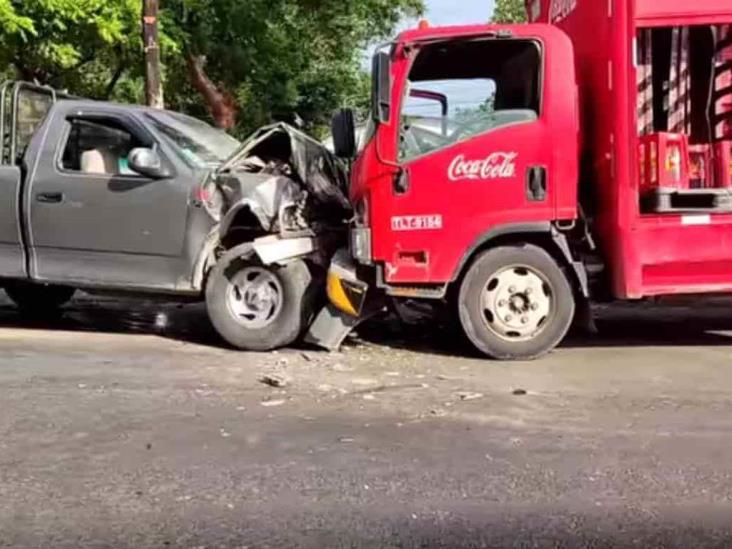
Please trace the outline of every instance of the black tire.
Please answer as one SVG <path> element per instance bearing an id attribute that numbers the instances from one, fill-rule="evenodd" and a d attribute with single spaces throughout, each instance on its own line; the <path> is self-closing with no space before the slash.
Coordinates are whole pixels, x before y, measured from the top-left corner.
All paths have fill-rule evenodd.
<path id="1" fill-rule="evenodd" d="M 564 272 L 548 252 L 535 245 L 524 244 L 491 249 L 481 254 L 471 266 L 461 285 L 458 302 L 460 321 L 467 336 L 478 349 L 489 357 L 498 360 L 530 360 L 543 356 L 555 348 L 565 337 L 572 323 L 575 312 L 575 300 L 571 285 Z M 536 276 L 540 284 L 532 284 L 532 289 L 523 291 L 519 282 L 506 291 L 501 277 L 506 273 L 511 277 Z M 526 335 L 510 331 L 512 326 L 527 320 Z M 494 303 L 498 315 L 506 313 L 504 317 L 496 319 L 489 303 Z M 497 301 L 507 293 L 511 296 L 508 300 Z M 485 292 L 489 292 L 485 300 L 489 305 L 484 305 Z M 535 307 L 538 313 L 530 313 Z M 549 311 L 542 316 L 542 311 Z"/>
<path id="2" fill-rule="evenodd" d="M 230 250 L 221 257 L 209 275 L 206 290 L 206 304 L 209 317 L 214 327 L 224 340 L 234 347 L 242 350 L 257 351 L 268 351 L 287 346 L 297 341 L 313 319 L 318 292 L 317 288 L 324 286 L 315 284 L 314 277 L 305 261 L 296 259 L 283 266 L 264 266 L 259 262 L 251 245 L 242 245 Z M 231 292 L 239 292 L 234 283 L 236 275 L 254 267 L 271 274 L 277 282 L 278 288 L 282 293 L 280 308 L 267 324 L 262 326 L 252 326 L 245 317 L 236 314 L 229 302 Z"/>
<path id="3" fill-rule="evenodd" d="M 4 289 L 7 296 L 16 304 L 22 315 L 37 318 L 48 318 L 56 316 L 60 313 L 60 308 L 71 300 L 75 293 L 75 289 L 62 286 L 46 285 L 20 281 L 12 281 L 5 284 Z"/>

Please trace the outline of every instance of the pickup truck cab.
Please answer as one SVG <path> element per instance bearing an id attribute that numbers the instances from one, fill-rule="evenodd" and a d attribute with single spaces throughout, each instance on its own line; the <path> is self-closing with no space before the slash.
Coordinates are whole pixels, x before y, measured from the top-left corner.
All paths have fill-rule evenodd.
<path id="1" fill-rule="evenodd" d="M 46 88 L 23 83 L 8 83 L 0 89 L 0 131 L 4 144 L 0 169 L 0 285 L 25 313 L 46 314 L 68 301 L 76 290 L 129 295 L 157 295 L 175 299 L 206 299 L 212 322 L 225 339 L 234 346 L 249 349 L 268 349 L 288 344 L 300 335 L 309 320 L 315 258 L 323 247 L 304 217 L 309 195 L 294 182 L 298 178 L 288 164 L 293 148 L 283 137 L 297 134 L 294 129 L 276 128 L 262 134 L 248 146 L 201 121 L 182 114 L 143 107 L 68 98 Z M 302 231 L 284 240 L 279 234 L 294 222 Z M 269 147 L 267 138 L 274 140 L 279 147 Z M 294 221 L 285 215 L 292 209 Z"/>
<path id="2" fill-rule="evenodd" d="M 3 277 L 78 287 L 149 291 L 177 294 L 200 292 L 194 272 L 206 238 L 214 224 L 197 194 L 211 166 L 222 162 L 240 145 L 237 141 L 193 119 L 181 115 L 144 108 L 101 104 L 89 101 L 65 100 L 54 103 L 18 161 L 0 166 L 0 273 Z"/>

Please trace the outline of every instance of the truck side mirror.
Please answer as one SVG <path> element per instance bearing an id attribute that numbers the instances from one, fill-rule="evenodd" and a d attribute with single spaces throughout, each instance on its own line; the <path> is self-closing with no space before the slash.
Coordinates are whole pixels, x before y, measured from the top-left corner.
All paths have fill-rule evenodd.
<path id="1" fill-rule="evenodd" d="M 155 179 L 161 179 L 170 176 L 169 170 L 163 166 L 162 158 L 156 149 L 152 148 L 141 148 L 133 148 L 128 155 L 128 165 L 130 169 L 139 174 L 145 176 Z"/>
<path id="2" fill-rule="evenodd" d="M 350 109 L 342 109 L 336 113 L 332 120 L 332 132 L 335 155 L 340 158 L 351 159 L 355 157 L 357 149 L 356 140 L 356 134 L 354 118 L 354 112 Z"/>
<path id="3" fill-rule="evenodd" d="M 389 54 L 385 52 L 377 52 L 373 58 L 372 81 L 372 103 L 371 108 L 374 121 L 378 123 L 388 123 L 390 118 L 391 96 L 391 59 Z"/>

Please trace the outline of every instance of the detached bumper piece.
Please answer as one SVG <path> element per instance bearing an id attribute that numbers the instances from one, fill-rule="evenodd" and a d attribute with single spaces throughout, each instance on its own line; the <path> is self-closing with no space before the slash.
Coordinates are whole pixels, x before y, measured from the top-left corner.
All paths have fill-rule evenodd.
<path id="1" fill-rule="evenodd" d="M 382 312 L 386 306 L 386 300 L 382 292 L 377 291 L 366 283 L 358 278 L 356 266 L 350 258 L 347 250 L 340 250 L 333 259 L 327 276 L 327 292 L 329 303 L 318 316 L 306 336 L 305 341 L 331 351 L 338 350 L 348 334 L 362 322 Z"/>
<path id="2" fill-rule="evenodd" d="M 368 285 L 354 277 L 351 272 L 338 267 L 337 265 L 332 265 L 329 271 L 327 279 L 327 293 L 330 303 L 342 312 L 357 318 L 361 316 L 366 300 L 368 289 Z"/>
<path id="3" fill-rule="evenodd" d="M 364 320 L 347 314 L 339 310 L 333 304 L 328 304 L 319 314 L 306 335 L 305 342 L 322 348 L 332 352 L 337 351 L 350 332 L 358 326 Z"/>

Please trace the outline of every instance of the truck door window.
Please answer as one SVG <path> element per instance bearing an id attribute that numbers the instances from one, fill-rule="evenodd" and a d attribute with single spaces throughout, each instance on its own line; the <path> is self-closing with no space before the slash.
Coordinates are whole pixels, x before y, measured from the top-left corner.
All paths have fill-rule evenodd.
<path id="1" fill-rule="evenodd" d="M 513 124 L 536 121 L 540 113 L 540 92 L 541 52 L 538 43 L 526 40 L 490 40 L 443 42 L 423 46 L 417 55 L 411 69 L 402 104 L 399 150 L 400 160 L 405 161 L 433 152 L 463 140 Z"/>
<path id="2" fill-rule="evenodd" d="M 144 146 L 139 140 L 120 123 L 114 120 L 105 120 L 75 118 L 69 121 L 70 127 L 61 162 L 64 170 L 88 174 L 118 176 L 136 176 L 134 172 L 128 168 L 127 158 L 132 148 Z"/>
<path id="3" fill-rule="evenodd" d="M 47 92 L 26 89 L 22 89 L 17 98 L 17 134 L 15 135 L 16 143 L 16 152 L 19 157 L 22 157 L 33 135 L 42 123 L 53 104 L 53 97 Z M 10 125 L 9 119 L 6 126 L 9 131 Z"/>

